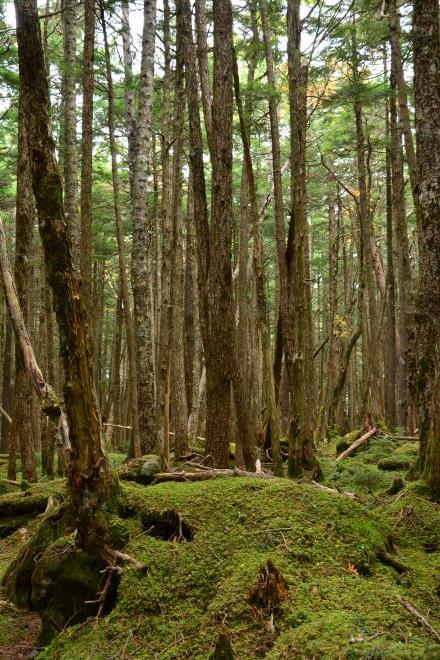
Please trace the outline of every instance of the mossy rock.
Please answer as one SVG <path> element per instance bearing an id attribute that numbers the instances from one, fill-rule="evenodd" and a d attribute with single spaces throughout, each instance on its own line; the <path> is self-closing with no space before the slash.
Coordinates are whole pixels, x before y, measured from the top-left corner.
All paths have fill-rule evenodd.
<path id="1" fill-rule="evenodd" d="M 162 463 L 160 457 L 156 455 L 146 455 L 146 456 L 131 459 L 122 465 L 119 470 L 119 475 L 121 479 L 129 481 L 134 481 L 141 484 L 148 485 L 152 483 L 156 474 L 162 471 Z"/>

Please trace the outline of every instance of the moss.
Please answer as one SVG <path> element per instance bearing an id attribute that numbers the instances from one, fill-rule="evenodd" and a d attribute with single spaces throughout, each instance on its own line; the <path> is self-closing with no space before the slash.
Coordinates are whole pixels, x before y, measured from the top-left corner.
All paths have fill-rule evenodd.
<path id="1" fill-rule="evenodd" d="M 328 484 L 360 493 L 360 502 L 321 491 L 311 485 L 284 480 L 222 479 L 192 484 L 166 483 L 149 487 L 123 482 L 118 500 L 119 512 L 108 517 L 112 543 L 150 567 L 147 574 L 125 564 L 115 608 L 101 621 L 92 619 L 61 632 L 40 655 L 43 660 L 121 657 L 205 660 L 213 654 L 223 634 L 236 658 L 303 658 L 355 660 L 394 659 L 434 660 L 438 656 L 430 638 L 398 600 L 402 595 L 426 614 L 434 626 L 440 628 L 440 507 L 426 499 L 425 487 L 420 481 L 404 487 L 396 496 L 385 492 L 402 471 L 382 472 L 376 465 L 382 459 L 410 456 L 413 461 L 415 443 L 402 443 L 378 437 L 352 457 L 335 464 L 335 440 L 322 447 L 321 461 Z M 261 567 L 271 560 L 287 581 L 287 598 L 274 614 L 273 629 L 269 612 L 253 607 L 248 597 L 258 582 Z M 194 533 L 190 540 L 177 543 L 174 534 L 155 537 L 146 534 L 142 524 L 169 511 L 177 512 Z M 386 556 L 408 568 L 400 575 L 393 566 L 379 559 Z M 60 539 L 51 549 L 62 550 L 67 539 Z M 44 596 L 56 613 L 59 609 L 52 597 Z M 18 531 L 0 543 L 18 540 Z M 63 590 L 72 595 L 73 587 L 67 583 Z"/>
<path id="2" fill-rule="evenodd" d="M 32 485 L 32 487 L 25 490 L 15 491 L 4 494 L 0 496 L 0 517 L 12 517 L 24 514 L 30 514 L 34 516 L 39 513 L 43 513 L 46 508 L 49 497 L 63 499 L 65 492 L 65 483 L 63 479 L 48 481 L 43 481 Z"/>
<path id="3" fill-rule="evenodd" d="M 143 534 L 133 537 L 124 550 L 150 566 L 147 575 L 128 567 L 122 576 L 116 607 L 105 620 L 87 623 L 60 634 L 42 654 L 41 658 L 105 658 L 124 649 L 135 658 L 205 659 L 214 653 L 220 634 L 225 633 L 237 658 L 294 658 L 362 658 L 377 652 L 388 658 L 422 658 L 429 639 L 397 600 L 406 588 L 396 580 L 396 571 L 380 562 L 376 556 L 386 550 L 391 525 L 387 517 L 370 514 L 358 503 L 343 497 L 324 493 L 309 485 L 292 483 L 286 480 L 221 479 L 195 484 L 168 483 L 147 488 L 134 484 L 124 484 L 125 512 L 141 517 L 151 512 L 178 511 L 195 532 L 191 542 L 174 543 Z M 274 617 L 275 634 L 268 631 L 269 614 L 249 604 L 249 594 L 257 583 L 260 568 L 272 560 L 288 582 L 287 598 Z M 354 643 L 350 640 L 380 634 L 369 642 Z M 415 602 L 425 602 L 419 592 Z"/>

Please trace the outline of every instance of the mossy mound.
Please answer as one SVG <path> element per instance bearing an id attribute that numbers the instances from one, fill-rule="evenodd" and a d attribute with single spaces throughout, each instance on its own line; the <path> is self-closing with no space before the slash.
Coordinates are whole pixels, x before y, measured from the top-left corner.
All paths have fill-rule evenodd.
<path id="1" fill-rule="evenodd" d="M 214 480 L 195 484 L 166 483 L 147 488 L 133 483 L 123 485 L 122 527 L 131 538 L 123 550 L 150 567 L 146 574 L 130 566 L 122 574 L 116 606 L 105 619 L 85 623 L 62 632 L 39 657 L 50 659 L 69 659 L 121 657 L 205 660 L 213 654 L 222 635 L 227 636 L 236 658 L 299 658 L 310 659 L 403 658 L 422 659 L 432 641 L 398 601 L 409 593 L 397 571 L 378 560 L 384 552 L 392 552 L 389 520 L 367 512 L 362 505 L 340 495 L 327 494 L 312 486 L 279 479 L 263 480 L 239 478 Z M 271 561 L 287 583 L 287 598 L 275 608 L 252 605 L 250 595 L 259 581 L 260 570 Z M 151 535 L 151 528 L 164 518 L 177 520 L 180 529 L 191 529 L 191 535 Z M 417 582 L 416 566 L 404 579 Z M 426 602 L 422 593 L 416 603 L 423 612 Z M 435 626 L 437 613 L 430 619 Z"/>

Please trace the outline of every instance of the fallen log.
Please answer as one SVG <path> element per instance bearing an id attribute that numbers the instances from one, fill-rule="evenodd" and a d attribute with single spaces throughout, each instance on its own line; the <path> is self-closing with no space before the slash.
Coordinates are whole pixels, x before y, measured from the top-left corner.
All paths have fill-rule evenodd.
<path id="1" fill-rule="evenodd" d="M 418 610 L 408 601 L 400 597 L 398 599 L 401 605 L 407 609 L 419 622 L 425 630 L 439 642 L 440 642 L 440 634 Z"/>
<path id="2" fill-rule="evenodd" d="M 387 433 L 383 433 L 384 436 L 393 440 L 404 441 L 418 441 L 420 440 L 419 436 L 412 436 L 398 435 L 394 435 Z"/>
<path id="3" fill-rule="evenodd" d="M 185 482 L 186 481 L 200 481 L 210 479 L 226 477 L 247 477 L 267 479 L 276 478 L 274 474 L 262 472 L 251 472 L 234 469 L 213 469 L 209 468 L 195 471 L 181 471 L 157 473 L 154 478 L 153 484 L 169 481 Z"/>
<path id="4" fill-rule="evenodd" d="M 371 437 L 373 437 L 379 430 L 375 427 L 371 429 L 356 440 L 344 451 L 336 458 L 336 463 L 342 460 L 351 454 L 359 447 L 367 443 Z"/>

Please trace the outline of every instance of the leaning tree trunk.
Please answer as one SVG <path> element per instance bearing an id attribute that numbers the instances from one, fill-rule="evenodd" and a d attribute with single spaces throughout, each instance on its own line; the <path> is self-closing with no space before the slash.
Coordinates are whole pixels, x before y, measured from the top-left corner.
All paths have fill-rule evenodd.
<path id="1" fill-rule="evenodd" d="M 419 411 L 420 463 L 424 467 L 430 495 L 440 501 L 440 296 L 440 112 L 440 49 L 438 0 L 414 0 L 413 23 L 414 67 L 414 90 L 416 117 L 417 160 L 419 173 L 418 192 L 421 220 L 419 279 L 416 308 L 416 342 L 413 346 L 413 353 L 416 357 L 416 370 L 413 387 L 417 396 Z"/>
<path id="2" fill-rule="evenodd" d="M 108 543 L 108 534 L 103 514 L 114 493 L 115 483 L 109 463 L 104 451 L 99 411 L 93 384 L 92 367 L 88 347 L 83 304 L 81 299 L 78 277 L 73 265 L 71 240 L 64 212 L 61 181 L 54 153 L 54 146 L 49 127 L 50 105 L 48 84 L 44 62 L 36 0 L 15 0 L 20 77 L 22 88 L 33 189 L 38 213 L 38 219 L 48 275 L 53 292 L 59 330 L 60 347 L 64 370 L 65 386 L 64 390 L 66 410 L 70 429 L 71 459 L 68 480 L 71 512 L 78 531 L 78 543 L 82 548 L 102 555 Z"/>

